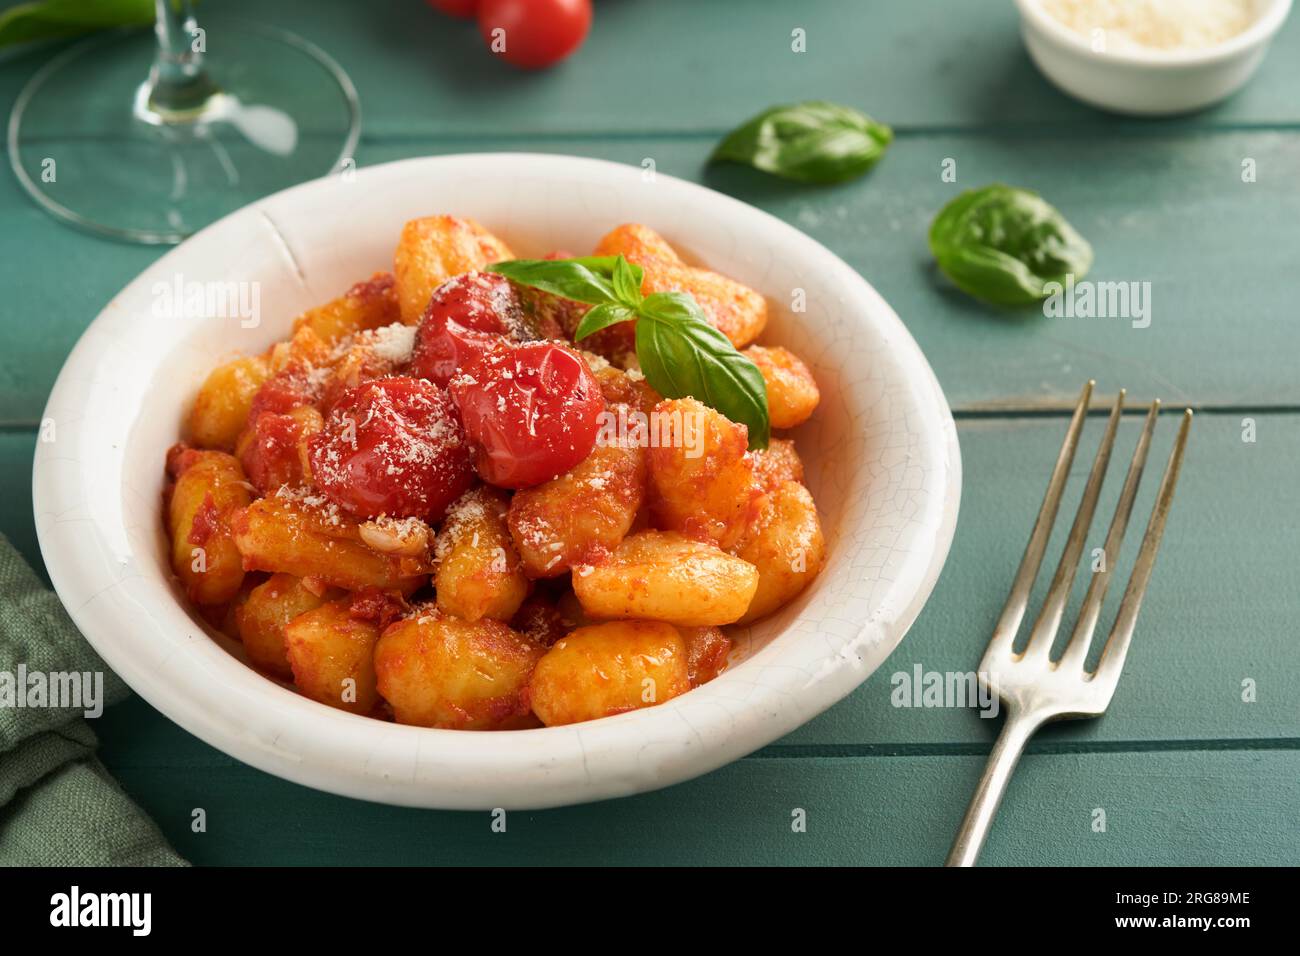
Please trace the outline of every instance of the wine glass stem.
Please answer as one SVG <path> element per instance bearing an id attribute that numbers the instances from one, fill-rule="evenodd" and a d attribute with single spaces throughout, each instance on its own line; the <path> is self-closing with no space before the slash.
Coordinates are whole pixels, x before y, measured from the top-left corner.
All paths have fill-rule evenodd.
<path id="1" fill-rule="evenodd" d="M 205 70 L 206 34 L 199 26 L 193 12 L 193 0 L 155 0 L 157 14 L 155 28 L 158 50 L 148 81 L 147 108 L 164 122 L 175 122 L 191 118 L 204 107 L 217 91 Z"/>

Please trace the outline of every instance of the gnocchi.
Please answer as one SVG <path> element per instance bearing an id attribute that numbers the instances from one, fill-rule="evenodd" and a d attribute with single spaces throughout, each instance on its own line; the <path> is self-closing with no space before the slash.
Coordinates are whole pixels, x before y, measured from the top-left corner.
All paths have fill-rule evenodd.
<path id="1" fill-rule="evenodd" d="M 714 546 L 678 534 L 651 530 L 629 536 L 603 563 L 576 568 L 573 579 L 573 589 L 584 611 L 595 618 L 622 618 L 656 620 L 686 626 L 713 626 L 733 623 L 743 617 L 757 589 L 758 573 L 755 566 Z"/>
<path id="2" fill-rule="evenodd" d="M 375 646 L 380 636 L 380 629 L 374 622 L 355 615 L 350 597 L 326 603 L 293 617 L 284 627 L 285 651 L 295 684 L 303 694 L 323 704 L 358 714 L 369 715 L 379 703 L 375 667 Z"/>
<path id="3" fill-rule="evenodd" d="M 682 441 L 649 450 L 650 507 L 658 526 L 710 541 L 726 549 L 734 544 L 745 530 L 755 492 L 753 461 L 747 454 L 747 430 L 692 398 L 662 401 L 654 409 L 660 420 L 681 421 Z"/>
<path id="4" fill-rule="evenodd" d="M 441 215 L 411 220 L 403 227 L 394 258 L 394 275 L 401 320 L 409 326 L 419 321 L 434 291 L 445 281 L 459 275 L 481 269 L 492 263 L 514 257 L 508 247 L 473 220 Z"/>
<path id="5" fill-rule="evenodd" d="M 254 397 L 269 374 L 269 364 L 264 356 L 238 358 L 220 366 L 211 372 L 201 387 L 187 417 L 186 439 L 198 448 L 233 451 L 237 440 L 244 429 Z"/>
<path id="6" fill-rule="evenodd" d="M 787 481 L 795 481 L 802 484 L 804 480 L 804 468 L 792 441 L 781 439 L 772 439 L 767 448 L 750 453 L 756 486 L 761 493 L 770 493 Z"/>
<path id="7" fill-rule="evenodd" d="M 552 726 L 595 719 L 661 703 L 681 694 L 690 688 L 686 645 L 679 631 L 669 624 L 653 621 L 631 621 L 600 624 L 578 628 L 556 643 L 538 662 L 527 689 L 532 710 L 545 725 Z"/>
<path id="8" fill-rule="evenodd" d="M 335 592 L 331 589 L 307 587 L 302 579 L 278 572 L 252 589 L 245 600 L 234 611 L 236 631 L 250 662 L 274 675 L 287 679 L 293 677 L 285 643 L 285 628 L 294 617 L 320 607 Z"/>
<path id="9" fill-rule="evenodd" d="M 227 361 L 207 375 L 184 419 L 181 441 L 167 453 L 163 511 L 173 574 L 201 619 L 240 642 L 249 664 L 324 705 L 363 716 L 421 727 L 485 731 L 523 730 L 596 719 L 664 703 L 714 679 L 729 666 L 735 625 L 747 625 L 776 611 L 807 588 L 826 563 L 826 540 L 794 441 L 777 436 L 750 450 L 751 431 L 707 403 L 719 400 L 663 378 L 665 366 L 646 363 L 663 395 L 642 375 L 633 317 L 575 341 L 576 329 L 590 308 L 492 265 L 514 257 L 508 246 L 474 220 L 435 215 L 410 220 L 397 238 L 391 272 L 377 272 L 293 319 L 291 335 L 260 353 Z M 767 325 L 767 303 L 756 290 L 686 260 L 655 230 L 636 222 L 612 229 L 591 251 L 640 266 L 642 295 L 669 292 L 692 296 L 702 314 L 763 377 L 770 427 L 793 428 L 813 416 L 821 396 L 809 365 L 779 344 L 755 344 Z"/>
<path id="10" fill-rule="evenodd" d="M 173 570 L 183 585 L 190 600 L 201 605 L 223 604 L 236 596 L 243 581 L 245 568 L 231 529 L 231 523 L 241 508 L 250 502 L 250 494 L 239 461 L 229 454 L 217 451 L 200 451 L 178 444 L 168 455 L 168 473 L 175 480 L 168 493 L 168 520 L 172 541 L 171 557 Z"/>
<path id="11" fill-rule="evenodd" d="M 645 451 L 637 446 L 596 446 L 585 460 L 570 471 L 546 483 L 518 491 L 510 501 L 509 528 L 530 578 L 556 577 L 569 571 L 576 563 L 598 560 L 620 543 L 631 528 L 644 497 L 646 477 Z"/>
<path id="12" fill-rule="evenodd" d="M 433 565 L 426 557 L 410 558 L 381 553 L 362 542 L 358 522 L 318 496 L 293 497 L 277 495 L 258 499 L 236 514 L 234 521 L 234 542 L 247 570 L 281 571 L 352 591 L 370 586 L 412 592 L 425 582 Z"/>
<path id="13" fill-rule="evenodd" d="M 471 623 L 433 608 L 421 610 L 385 630 L 374 655 L 380 693 L 391 705 L 398 723 L 455 729 L 517 729 L 527 726 L 530 712 L 524 697 L 525 687 L 545 649 L 498 621 L 487 618 Z"/>
<path id="14" fill-rule="evenodd" d="M 370 279 L 354 284 L 344 295 L 321 306 L 308 310 L 295 320 L 294 331 L 307 327 L 324 342 L 333 343 L 355 333 L 388 326 L 401 320 L 401 315 L 395 279 L 392 273 L 377 272 Z"/>
<path id="15" fill-rule="evenodd" d="M 820 571 L 825 556 L 825 543 L 815 505 L 811 495 L 804 486 L 794 481 L 785 481 L 767 498 L 755 523 L 735 553 L 758 570 L 758 581 L 751 601 L 740 623 L 747 623 L 767 615 L 795 597 Z"/>
<path id="16" fill-rule="evenodd" d="M 528 584 L 506 522 L 507 496 L 499 490 L 485 485 L 468 492 L 450 509 L 437 542 L 437 566 L 433 581 L 439 609 L 472 623 L 484 617 L 508 621 L 518 610 L 527 594 Z"/>
<path id="17" fill-rule="evenodd" d="M 752 345 L 743 352 L 755 365 L 763 376 L 767 395 L 770 421 L 773 428 L 786 429 L 796 427 L 810 419 L 820 400 L 820 393 L 809 369 L 798 357 L 785 348 Z"/>

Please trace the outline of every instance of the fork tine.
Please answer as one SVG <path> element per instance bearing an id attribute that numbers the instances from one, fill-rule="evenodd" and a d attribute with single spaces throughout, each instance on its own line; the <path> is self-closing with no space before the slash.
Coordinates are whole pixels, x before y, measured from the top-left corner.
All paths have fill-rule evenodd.
<path id="1" fill-rule="evenodd" d="M 1117 681 L 1129 648 L 1137 617 L 1162 537 L 1178 479 L 1193 413 L 1187 408 L 1167 466 L 1137 559 L 1114 624 L 1093 679 L 1113 682 Z"/>
<path id="2" fill-rule="evenodd" d="M 1094 517 L 1096 506 L 1109 464 L 1126 392 L 1120 389 L 1103 437 L 1098 449 L 1073 523 L 1043 606 L 1039 613 L 1022 656 L 1048 658 L 1073 586 L 1083 548 Z"/>
<path id="3" fill-rule="evenodd" d="M 1102 605 L 1108 589 L 1114 564 L 1117 560 L 1148 455 L 1150 443 L 1159 412 L 1160 402 L 1157 398 L 1152 404 L 1128 470 L 1124 486 L 1105 540 L 1103 551 L 1104 568 L 1093 575 L 1076 625 L 1058 666 L 1062 668 L 1082 669 L 1087 658 Z"/>
<path id="4" fill-rule="evenodd" d="M 1023 618 L 1032 586 L 1037 575 L 1051 530 L 1055 520 L 1062 492 L 1073 460 L 1096 381 L 1090 379 L 1082 389 L 1040 509 L 1006 603 L 996 626 L 986 654 L 1009 653 Z"/>

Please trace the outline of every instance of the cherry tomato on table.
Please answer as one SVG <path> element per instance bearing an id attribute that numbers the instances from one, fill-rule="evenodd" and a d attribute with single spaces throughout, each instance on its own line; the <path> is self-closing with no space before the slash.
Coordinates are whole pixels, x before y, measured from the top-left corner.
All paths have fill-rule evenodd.
<path id="1" fill-rule="evenodd" d="M 546 67 L 567 57 L 579 47 L 588 33 L 592 17 L 591 0 L 480 0 L 477 19 L 480 33 L 494 54 L 519 67 L 530 69 Z"/>
<path id="2" fill-rule="evenodd" d="M 330 500 L 360 518 L 374 518 L 384 514 L 394 517 L 417 517 L 434 522 L 440 519 L 449 505 L 473 484 L 472 453 L 447 392 L 430 382 L 415 378 L 395 377 L 362 383 L 344 392 L 329 411 L 323 429 L 309 440 L 309 456 L 313 481 Z"/>
<path id="3" fill-rule="evenodd" d="M 459 408 L 467 436 L 478 445 L 477 468 L 483 480 L 500 487 L 518 489 L 542 483 L 567 471 L 590 455 L 599 429 L 599 417 L 605 406 L 600 387 L 584 360 L 574 350 L 553 342 L 540 341 L 511 345 L 503 342 L 479 355 L 479 361 L 466 367 L 451 382 L 451 394 Z"/>

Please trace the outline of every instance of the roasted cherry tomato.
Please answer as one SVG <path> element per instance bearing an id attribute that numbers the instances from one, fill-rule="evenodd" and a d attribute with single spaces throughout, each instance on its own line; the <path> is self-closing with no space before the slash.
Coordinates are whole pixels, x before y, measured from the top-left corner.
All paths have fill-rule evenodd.
<path id="1" fill-rule="evenodd" d="M 452 16 L 469 19 L 475 17 L 480 0 L 427 0 L 428 5 L 439 11 Z"/>
<path id="2" fill-rule="evenodd" d="M 589 30 L 592 17 L 591 0 L 480 0 L 478 11 L 478 24 L 480 32 L 494 54 L 519 67 L 533 69 L 549 66 L 570 55 L 581 45 Z"/>
<path id="3" fill-rule="evenodd" d="M 469 363 L 473 355 L 487 347 L 500 335 L 521 339 L 525 325 L 521 304 L 515 289 L 505 277 L 494 273 L 473 272 L 451 279 L 435 290 L 420 321 L 412 357 L 412 367 L 415 373 L 445 387 L 455 372 Z"/>
<path id="4" fill-rule="evenodd" d="M 467 490 L 473 482 L 472 453 L 447 392 L 422 379 L 396 377 L 362 383 L 344 392 L 329 411 L 323 430 L 309 440 L 309 454 L 313 481 L 337 505 L 362 518 L 374 518 L 383 515 L 439 520 L 449 504 Z"/>
<path id="5" fill-rule="evenodd" d="M 516 489 L 535 485 L 565 473 L 588 456 L 595 444 L 604 403 L 599 386 L 584 360 L 573 350 L 553 342 L 536 342 L 502 346 L 482 354 L 478 365 L 465 369 L 452 380 L 451 393 L 459 408 L 466 433 L 478 446 L 477 465 L 481 478 L 495 486 Z"/>

